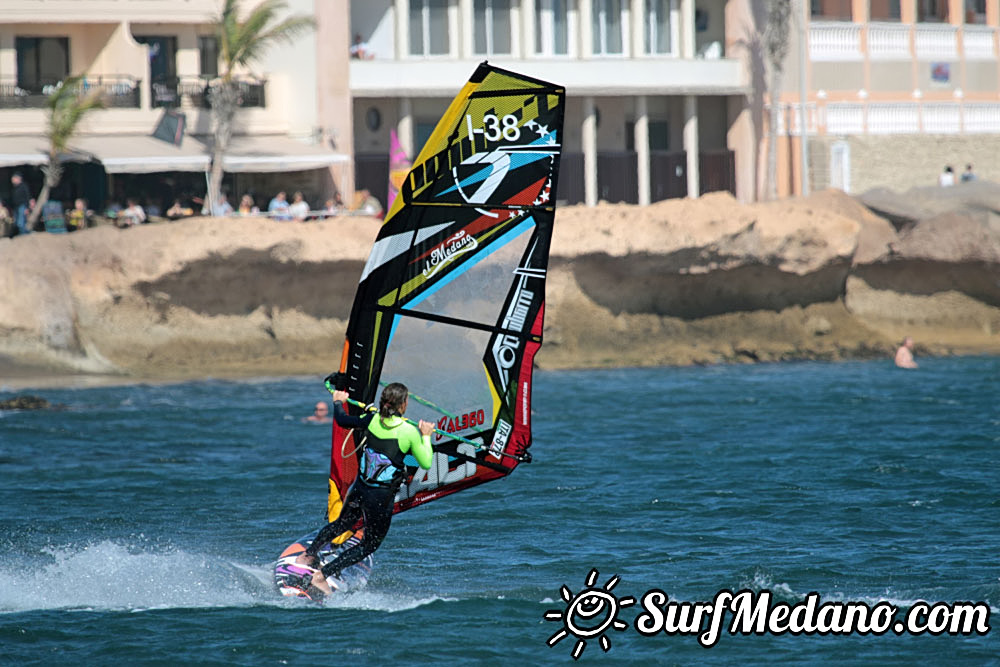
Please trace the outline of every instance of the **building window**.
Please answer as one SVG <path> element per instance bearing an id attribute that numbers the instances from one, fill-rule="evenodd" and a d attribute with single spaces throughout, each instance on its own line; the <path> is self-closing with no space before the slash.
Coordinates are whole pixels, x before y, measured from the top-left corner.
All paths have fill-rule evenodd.
<path id="1" fill-rule="evenodd" d="M 536 30 L 535 35 L 535 50 L 538 55 L 568 55 L 569 51 L 568 26 L 567 22 L 568 12 L 568 0 L 536 0 L 535 11 Z"/>
<path id="2" fill-rule="evenodd" d="M 219 76 L 218 66 L 219 60 L 218 40 L 217 36 L 199 36 L 200 72 L 203 77 L 212 78 Z"/>
<path id="3" fill-rule="evenodd" d="M 943 22 L 947 20 L 947 0 L 917 0 L 917 22 Z"/>
<path id="4" fill-rule="evenodd" d="M 476 54 L 487 55 L 502 54 L 506 55 L 511 53 L 511 15 L 510 0 L 474 0 L 474 48 Z"/>
<path id="5" fill-rule="evenodd" d="M 965 23 L 970 24 L 986 24 L 986 0 L 965 0 Z"/>
<path id="6" fill-rule="evenodd" d="M 65 37 L 16 37 L 15 41 L 17 76 L 17 86 L 30 92 L 41 93 L 44 87 L 54 85 L 65 79 L 69 73 L 69 39 Z"/>
<path id="7" fill-rule="evenodd" d="M 618 55 L 623 53 L 623 39 L 622 0 L 592 0 L 593 55 Z"/>
<path id="8" fill-rule="evenodd" d="M 645 50 L 646 54 L 665 54 L 671 52 L 671 0 L 647 0 L 644 21 L 644 30 Z"/>
<path id="9" fill-rule="evenodd" d="M 410 10 L 410 54 L 417 56 L 446 55 L 450 52 L 448 22 L 448 0 L 410 0 L 409 6 Z"/>
<path id="10" fill-rule="evenodd" d="M 870 7 L 870 21 L 877 21 L 899 22 L 901 20 L 900 7 L 900 0 L 871 0 Z"/>
<path id="11" fill-rule="evenodd" d="M 852 20 L 852 5 L 851 0 L 810 0 L 810 10 L 811 18 L 819 20 L 848 21 Z M 873 0 L 872 5 L 872 10 L 874 11 L 875 2 Z M 898 0 L 895 1 L 898 9 Z"/>

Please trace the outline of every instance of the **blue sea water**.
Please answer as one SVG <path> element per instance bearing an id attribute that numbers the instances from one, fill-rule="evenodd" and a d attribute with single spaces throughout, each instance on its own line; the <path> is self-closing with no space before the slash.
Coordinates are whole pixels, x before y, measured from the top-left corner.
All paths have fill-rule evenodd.
<path id="1" fill-rule="evenodd" d="M 326 393 L 317 377 L 36 390 L 63 410 L 0 413 L 0 664 L 415 664 L 452 661 L 498 664 L 573 664 L 574 635 L 546 644 L 566 623 L 545 613 L 567 609 L 559 591 L 582 591 L 593 568 L 599 588 L 618 575 L 614 595 L 638 597 L 657 587 L 677 601 L 710 601 L 720 589 L 768 590 L 780 601 L 796 603 L 815 590 L 823 600 L 890 602 L 904 611 L 919 600 L 986 602 L 995 627 L 1000 613 L 1000 357 L 922 359 L 916 371 L 901 371 L 884 361 L 536 373 L 533 460 L 508 477 L 397 516 L 367 587 L 323 606 L 280 598 L 269 584 L 269 565 L 287 544 L 323 522 L 330 428 L 300 422 Z M 610 647 L 604 653 L 596 636 L 587 640 L 579 663 L 1000 664 L 1000 639 L 995 628 L 985 636 L 722 636 L 712 649 L 701 648 L 695 636 L 641 636 L 631 624 L 642 611 L 638 604 L 615 611 L 626 629 L 605 631 Z"/>

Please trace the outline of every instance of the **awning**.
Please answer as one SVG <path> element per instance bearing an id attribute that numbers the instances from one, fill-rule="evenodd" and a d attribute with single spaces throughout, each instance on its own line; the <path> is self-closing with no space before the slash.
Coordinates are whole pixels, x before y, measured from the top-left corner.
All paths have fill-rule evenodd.
<path id="1" fill-rule="evenodd" d="M 323 168 L 336 164 L 347 164 L 350 158 L 343 154 L 334 152 L 314 144 L 308 144 L 280 135 L 264 135 L 262 136 L 233 136 L 223 160 L 224 170 L 231 173 L 300 171 Z M 211 137 L 204 137 L 206 152 L 210 152 L 212 143 Z"/>
<path id="2" fill-rule="evenodd" d="M 146 135 L 112 135 L 100 136 L 93 135 L 76 137 L 70 140 L 70 147 L 77 151 L 89 154 L 102 163 L 106 172 L 110 174 L 127 173 L 150 173 L 174 171 L 193 172 L 201 172 L 209 170 L 210 158 L 203 144 L 189 138 L 184 140 L 180 147 Z"/>
<path id="3" fill-rule="evenodd" d="M 0 135 L 0 167 L 12 167 L 24 165 L 41 165 L 47 163 L 48 139 L 42 135 Z"/>

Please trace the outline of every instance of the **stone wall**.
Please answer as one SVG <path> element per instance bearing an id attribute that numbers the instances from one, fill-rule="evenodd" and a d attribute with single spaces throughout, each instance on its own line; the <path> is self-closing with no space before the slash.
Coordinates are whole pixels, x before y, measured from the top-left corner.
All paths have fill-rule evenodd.
<path id="1" fill-rule="evenodd" d="M 830 148 L 836 141 L 847 141 L 850 153 L 850 193 L 858 194 L 876 188 L 904 191 L 917 187 L 937 185 L 939 176 L 945 165 L 951 165 L 957 177 L 970 162 L 980 179 L 1000 181 L 1000 135 L 938 135 L 834 136 L 810 137 L 810 176 L 813 190 L 819 190 L 832 186 L 830 170 Z"/>

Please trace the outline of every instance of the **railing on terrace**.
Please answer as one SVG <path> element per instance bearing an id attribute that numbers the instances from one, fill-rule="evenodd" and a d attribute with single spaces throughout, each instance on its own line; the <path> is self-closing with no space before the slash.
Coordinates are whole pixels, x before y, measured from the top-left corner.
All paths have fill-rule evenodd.
<path id="1" fill-rule="evenodd" d="M 172 106 L 189 106 L 195 108 L 211 108 L 209 91 L 214 82 L 198 78 L 188 78 L 179 80 L 175 85 L 174 89 L 177 101 Z M 266 106 L 265 89 L 266 81 L 253 79 L 241 79 L 235 81 L 238 92 L 239 106 L 245 108 L 262 108 Z"/>
<path id="2" fill-rule="evenodd" d="M 924 133 L 937 134 L 957 134 L 961 132 L 962 122 L 960 105 L 952 103 L 925 103 L 922 107 L 922 124 Z"/>
<path id="3" fill-rule="evenodd" d="M 94 90 L 99 90 L 101 98 L 107 108 L 140 108 L 140 81 L 126 76 L 88 76 L 83 79 L 81 94 L 86 94 Z M 63 84 L 60 80 L 22 88 L 14 83 L 0 83 L 0 109 L 38 109 L 46 107 L 48 97 Z"/>
<path id="4" fill-rule="evenodd" d="M 868 24 L 868 42 L 869 54 L 872 59 L 895 60 L 907 60 L 911 58 L 910 38 L 911 26 L 897 23 L 873 23 Z"/>
<path id="5" fill-rule="evenodd" d="M 857 103 L 831 103 L 826 106 L 825 111 L 821 116 L 825 121 L 826 133 L 830 135 L 849 135 L 864 134 L 865 127 L 864 118 L 864 105 Z"/>
<path id="6" fill-rule="evenodd" d="M 959 58 L 958 35 L 962 30 L 964 57 L 971 60 L 993 60 L 996 56 L 995 38 L 996 27 L 965 24 L 961 28 L 952 25 L 929 23 L 907 24 L 883 22 L 873 22 L 866 25 L 836 22 L 812 22 L 809 27 L 809 46 L 810 58 L 815 61 L 848 61 L 863 60 L 865 56 L 861 49 L 862 37 L 867 33 L 868 57 L 872 60 L 910 60 L 915 57 L 924 60 L 955 60 Z"/>
<path id="7" fill-rule="evenodd" d="M 835 61 L 860 60 L 863 56 L 861 49 L 861 25 L 853 23 L 833 22 L 811 22 L 809 33 L 809 45 L 810 59 L 818 61 Z"/>
<path id="8" fill-rule="evenodd" d="M 939 59 L 953 60 L 958 58 L 957 40 L 958 28 L 952 25 L 938 24 L 916 24 L 915 29 L 915 37 L 914 41 L 917 58 L 926 60 Z"/>
<path id="9" fill-rule="evenodd" d="M 963 41 L 965 58 L 971 60 L 991 60 L 995 58 L 994 41 L 995 28 L 989 26 L 969 25 L 965 25 L 963 29 Z"/>

